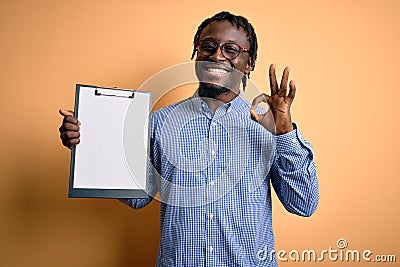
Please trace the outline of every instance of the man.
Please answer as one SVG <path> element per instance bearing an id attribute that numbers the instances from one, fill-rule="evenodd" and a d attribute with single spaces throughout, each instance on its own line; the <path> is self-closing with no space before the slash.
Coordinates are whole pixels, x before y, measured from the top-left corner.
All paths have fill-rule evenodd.
<path id="1" fill-rule="evenodd" d="M 274 64 L 269 69 L 271 96 L 263 94 L 255 98 L 251 105 L 243 99 L 240 89 L 241 82 L 244 89 L 250 73 L 254 68 L 257 55 L 257 39 L 253 28 L 247 19 L 225 12 L 221 12 L 206 20 L 200 25 L 194 39 L 194 49 L 192 58 L 196 54 L 196 74 L 199 80 L 199 88 L 193 97 L 159 110 L 152 115 L 150 139 L 150 158 L 152 164 L 148 199 L 127 199 L 121 201 L 133 208 L 141 208 L 147 205 L 158 192 L 161 200 L 160 218 L 161 222 L 161 236 L 157 266 L 277 266 L 274 252 L 274 239 L 272 229 L 270 183 L 284 206 L 289 212 L 303 216 L 310 216 L 316 209 L 318 202 L 318 185 L 311 146 L 302 137 L 296 125 L 291 122 L 290 108 L 297 90 L 292 80 L 287 94 L 289 68 L 285 68 L 280 85 L 277 83 Z M 60 131 L 63 144 L 70 148 L 79 143 L 79 123 L 70 112 L 59 110 L 64 117 Z M 262 102 L 268 103 L 270 110 L 261 114 L 258 105 Z M 271 117 L 276 124 L 271 123 Z"/>

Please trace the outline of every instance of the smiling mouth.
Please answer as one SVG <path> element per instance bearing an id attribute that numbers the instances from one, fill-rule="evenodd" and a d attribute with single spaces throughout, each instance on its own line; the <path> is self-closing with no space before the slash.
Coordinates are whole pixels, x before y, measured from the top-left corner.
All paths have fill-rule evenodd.
<path id="1" fill-rule="evenodd" d="M 214 74 L 220 75 L 227 74 L 228 72 L 227 70 L 219 68 L 211 67 L 205 69 L 207 70 L 207 71 Z"/>
<path id="2" fill-rule="evenodd" d="M 212 74 L 218 75 L 222 75 L 230 73 L 232 71 L 232 67 L 228 66 L 224 64 L 212 62 L 213 63 L 208 62 L 204 62 L 202 68 L 204 70 Z"/>

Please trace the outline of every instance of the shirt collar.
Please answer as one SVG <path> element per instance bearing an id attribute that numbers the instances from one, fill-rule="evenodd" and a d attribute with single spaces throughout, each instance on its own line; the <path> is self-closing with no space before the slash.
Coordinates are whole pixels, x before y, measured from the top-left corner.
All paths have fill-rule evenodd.
<path id="1" fill-rule="evenodd" d="M 247 112 L 250 107 L 250 105 L 243 97 L 243 95 L 241 91 L 239 91 L 239 94 L 231 101 L 222 105 L 223 108 L 224 106 L 225 111 L 229 111 L 229 110 L 238 112 L 239 113 L 243 112 L 245 109 Z M 207 107 L 208 109 L 207 103 L 201 99 L 198 94 L 198 90 L 196 90 L 192 97 L 193 103 L 195 107 L 196 108 L 201 111 L 205 108 Z"/>

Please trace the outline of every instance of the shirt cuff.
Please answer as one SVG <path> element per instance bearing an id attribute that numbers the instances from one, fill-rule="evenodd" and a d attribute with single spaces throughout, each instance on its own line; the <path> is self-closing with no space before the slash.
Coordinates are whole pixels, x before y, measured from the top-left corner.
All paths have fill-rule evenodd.
<path id="1" fill-rule="evenodd" d="M 302 144 L 303 140 L 301 135 L 298 129 L 296 124 L 293 123 L 293 125 L 294 129 L 286 134 L 278 135 L 276 141 L 276 148 L 278 152 L 294 151 L 300 149 L 304 146 Z"/>

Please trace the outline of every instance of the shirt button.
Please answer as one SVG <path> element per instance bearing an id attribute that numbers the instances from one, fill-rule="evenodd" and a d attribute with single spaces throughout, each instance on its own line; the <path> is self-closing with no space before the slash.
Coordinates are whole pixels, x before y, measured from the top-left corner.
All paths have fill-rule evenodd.
<path id="1" fill-rule="evenodd" d="M 214 186 L 215 184 L 214 180 L 213 182 L 212 180 L 210 183 L 211 186 Z"/>
<path id="2" fill-rule="evenodd" d="M 298 140 L 294 138 L 290 141 L 292 141 L 292 143 L 296 143 L 297 141 Z"/>
<path id="3" fill-rule="evenodd" d="M 210 253 L 211 251 L 212 253 L 214 249 L 211 245 L 209 248 Z"/>
<path id="4" fill-rule="evenodd" d="M 217 124 L 214 122 L 212 122 L 212 126 L 216 126 Z"/>
<path id="5" fill-rule="evenodd" d="M 212 221 L 213 217 L 213 214 L 211 213 L 210 212 L 209 217 Z"/>
<path id="6" fill-rule="evenodd" d="M 216 153 L 214 149 L 212 149 L 211 152 L 212 155 L 216 155 L 214 154 Z"/>

